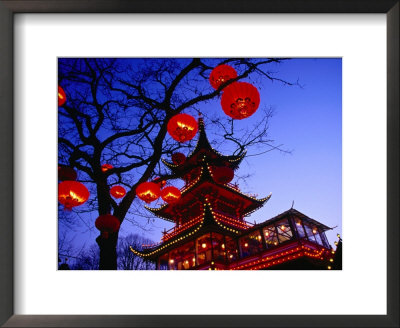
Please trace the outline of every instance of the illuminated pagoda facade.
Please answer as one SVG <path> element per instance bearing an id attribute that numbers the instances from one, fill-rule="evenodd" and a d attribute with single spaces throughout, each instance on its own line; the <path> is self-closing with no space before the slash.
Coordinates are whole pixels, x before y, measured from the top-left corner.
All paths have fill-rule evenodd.
<path id="1" fill-rule="evenodd" d="M 164 164 L 174 173 L 185 181 L 185 185 L 181 190 L 181 196 L 178 202 L 164 205 L 158 208 L 145 207 L 159 218 L 176 223 L 175 227 L 164 233 L 160 243 L 153 245 L 143 245 L 143 250 L 131 249 L 133 253 L 155 263 L 158 270 L 252 270 L 267 269 L 331 269 L 334 253 L 325 235 L 325 231 L 331 229 L 323 224 L 312 219 L 292 208 L 285 212 L 260 224 L 250 224 L 244 218 L 267 203 L 272 195 L 259 199 L 241 192 L 237 185 L 228 183 L 229 177 L 221 176 L 221 167 L 228 173 L 237 169 L 245 155 L 245 151 L 236 156 L 224 156 L 211 147 L 206 135 L 203 120 L 199 119 L 199 138 L 195 149 L 182 163 L 174 164 L 163 160 Z"/>

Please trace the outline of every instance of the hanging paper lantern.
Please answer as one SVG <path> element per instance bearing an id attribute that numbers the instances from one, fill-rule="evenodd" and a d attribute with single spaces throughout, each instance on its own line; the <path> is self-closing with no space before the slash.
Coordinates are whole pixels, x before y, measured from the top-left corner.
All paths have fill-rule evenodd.
<path id="1" fill-rule="evenodd" d="M 110 193 L 113 197 L 118 199 L 124 197 L 126 193 L 126 191 L 124 187 L 120 186 L 114 186 L 110 189 Z"/>
<path id="2" fill-rule="evenodd" d="M 77 178 L 77 173 L 73 168 L 63 165 L 59 165 L 58 168 L 58 180 L 63 181 L 75 181 Z"/>
<path id="3" fill-rule="evenodd" d="M 176 165 L 180 165 L 184 163 L 186 159 L 186 157 L 183 153 L 177 152 L 172 154 L 172 162 Z"/>
<path id="4" fill-rule="evenodd" d="M 221 98 L 221 105 L 223 110 L 225 114 L 235 119 L 239 119 L 240 120 L 248 117 L 255 113 L 259 106 L 260 102 L 260 96 L 257 88 L 250 84 L 245 82 L 235 82 L 225 88 Z"/>
<path id="5" fill-rule="evenodd" d="M 186 114 L 177 114 L 170 119 L 167 126 L 167 129 L 172 138 L 180 142 L 185 142 L 191 140 L 196 134 L 198 130 L 198 125 L 196 119 L 190 115 Z"/>
<path id="6" fill-rule="evenodd" d="M 178 202 L 181 197 L 181 192 L 178 188 L 171 186 L 162 189 L 161 192 L 161 197 L 165 202 L 169 203 L 169 204 Z"/>
<path id="7" fill-rule="evenodd" d="M 74 207 L 79 206 L 85 203 L 88 199 L 90 195 L 89 191 L 82 183 L 75 181 L 62 181 L 58 186 L 58 199 L 61 204 L 63 204 L 66 210 L 70 210 Z"/>
<path id="8" fill-rule="evenodd" d="M 144 182 L 139 185 L 136 189 L 136 193 L 138 197 L 139 198 L 147 203 L 150 203 L 155 200 L 159 198 L 160 194 L 160 186 L 157 184 L 153 182 Z"/>
<path id="9" fill-rule="evenodd" d="M 224 83 L 229 80 L 237 77 L 237 73 L 235 69 L 228 65 L 223 64 L 214 68 L 211 73 L 209 79 L 211 85 L 214 89 L 218 89 L 220 85 Z"/>
<path id="10" fill-rule="evenodd" d="M 224 166 L 221 167 L 215 167 L 212 171 L 213 178 L 215 182 L 222 184 L 226 184 L 233 180 L 234 175 L 234 171 L 231 168 Z"/>
<path id="11" fill-rule="evenodd" d="M 110 233 L 113 233 L 117 232 L 120 226 L 120 221 L 114 216 L 110 214 L 100 215 L 96 220 L 95 223 L 96 228 L 101 231 L 102 236 L 106 239 L 107 239 Z"/>
<path id="12" fill-rule="evenodd" d="M 63 106 L 66 101 L 66 95 L 62 87 L 58 86 L 58 107 Z"/>
<path id="13" fill-rule="evenodd" d="M 105 172 L 113 168 L 113 165 L 109 164 L 103 164 L 101 167 L 102 172 Z"/>

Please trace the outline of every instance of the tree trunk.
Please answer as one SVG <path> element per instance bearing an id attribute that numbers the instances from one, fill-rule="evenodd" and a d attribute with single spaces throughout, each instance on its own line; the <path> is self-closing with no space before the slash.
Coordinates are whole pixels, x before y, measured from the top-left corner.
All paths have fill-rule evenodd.
<path id="1" fill-rule="evenodd" d="M 116 249 L 118 238 L 118 233 L 109 234 L 108 238 L 105 238 L 101 235 L 95 239 L 98 244 L 100 249 L 100 257 L 99 270 L 117 270 L 117 254 Z"/>

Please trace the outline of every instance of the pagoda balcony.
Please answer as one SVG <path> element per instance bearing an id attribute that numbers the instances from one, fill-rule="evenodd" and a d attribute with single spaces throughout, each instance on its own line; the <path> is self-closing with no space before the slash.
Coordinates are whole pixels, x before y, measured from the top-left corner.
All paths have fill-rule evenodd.
<path id="1" fill-rule="evenodd" d="M 217 207 L 214 211 L 217 220 L 222 222 L 223 223 L 234 227 L 241 230 L 245 230 L 250 228 L 254 226 L 255 225 L 243 219 L 235 217 L 226 213 L 227 212 L 220 211 Z"/>
<path id="2" fill-rule="evenodd" d="M 188 229 L 192 227 L 200 222 L 203 216 L 201 215 L 179 226 L 176 226 L 164 232 L 163 233 L 162 242 L 164 242 L 178 235 Z"/>

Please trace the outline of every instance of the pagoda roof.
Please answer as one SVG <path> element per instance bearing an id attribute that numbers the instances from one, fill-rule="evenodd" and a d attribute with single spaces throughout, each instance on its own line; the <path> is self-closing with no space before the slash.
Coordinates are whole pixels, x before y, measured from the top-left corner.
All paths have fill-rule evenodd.
<path id="1" fill-rule="evenodd" d="M 304 221 L 316 226 L 317 227 L 322 231 L 332 230 L 333 228 L 327 226 L 318 221 L 315 220 L 309 217 L 297 210 L 293 208 L 290 208 L 290 209 L 284 212 L 279 214 L 274 217 L 263 222 L 255 225 L 250 229 L 255 230 L 257 229 L 264 226 L 268 225 L 274 222 L 289 216 L 293 216 L 298 217 Z"/>
<path id="2" fill-rule="evenodd" d="M 211 231 L 220 232 L 234 236 L 240 235 L 242 231 L 249 229 L 238 228 L 231 225 L 218 216 L 213 210 L 210 203 L 205 202 L 203 214 L 196 223 L 186 230 L 175 236 L 166 242 L 158 243 L 140 251 L 130 246 L 130 250 L 135 254 L 144 258 L 151 259 L 155 256 L 159 256 L 160 252 L 168 251 L 171 247 L 176 247 L 187 242 L 203 234 Z"/>
<path id="3" fill-rule="evenodd" d="M 246 154 L 247 150 L 243 150 L 237 155 L 231 155 L 227 156 L 222 154 L 212 147 L 207 137 L 205 130 L 204 122 L 202 118 L 199 118 L 199 137 L 196 145 L 192 152 L 188 155 L 184 163 L 180 165 L 175 164 L 168 161 L 164 159 L 161 161 L 174 173 L 179 173 L 184 172 L 196 167 L 198 159 L 205 156 L 208 162 L 211 164 L 221 165 L 222 163 L 232 168 L 232 169 L 236 169 Z"/>
<path id="4" fill-rule="evenodd" d="M 182 200 L 188 197 L 195 189 L 208 184 L 213 185 L 220 189 L 221 192 L 224 192 L 229 195 L 233 194 L 241 198 L 246 203 L 241 213 L 243 216 L 248 215 L 257 209 L 261 207 L 270 199 L 272 194 L 270 194 L 266 197 L 258 199 L 253 196 L 243 193 L 233 186 L 226 184 L 215 182 L 212 176 L 211 167 L 204 160 L 200 174 L 194 181 L 187 186 L 181 189 L 181 198 L 178 203 L 170 204 L 167 203 L 158 208 L 152 208 L 145 205 L 144 207 L 158 217 L 171 222 L 175 222 L 174 218 L 175 216 L 174 211 L 181 206 Z"/>

